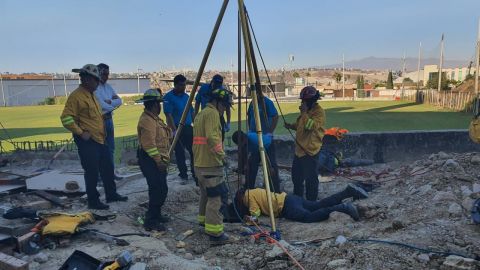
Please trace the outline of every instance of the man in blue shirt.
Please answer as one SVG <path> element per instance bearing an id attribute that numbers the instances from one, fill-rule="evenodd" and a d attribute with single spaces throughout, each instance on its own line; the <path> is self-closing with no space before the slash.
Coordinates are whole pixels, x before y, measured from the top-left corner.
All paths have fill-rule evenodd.
<path id="1" fill-rule="evenodd" d="M 185 93 L 186 85 L 186 77 L 182 75 L 176 75 L 174 78 L 174 88 L 167 93 L 164 97 L 164 112 L 166 116 L 167 125 L 171 128 L 174 134 L 179 126 L 182 114 L 188 102 L 189 95 Z M 185 150 L 189 151 L 190 159 L 190 164 L 192 176 L 197 184 L 197 179 L 194 170 L 194 165 L 192 148 L 193 140 L 193 128 L 192 126 L 194 115 L 193 109 L 190 105 L 189 112 L 185 120 L 185 124 L 180 135 L 180 137 L 175 147 L 175 154 L 177 166 L 179 170 L 179 175 L 183 180 L 182 184 L 187 184 L 188 177 L 187 172 L 187 168 L 185 158 Z"/>
<path id="2" fill-rule="evenodd" d="M 265 147 L 271 175 L 271 189 L 275 192 L 280 192 L 280 184 L 278 172 L 278 166 L 276 160 L 275 148 L 273 142 L 273 133 L 277 125 L 278 119 L 278 113 L 272 101 L 268 98 L 263 96 L 262 91 L 256 91 L 257 95 L 260 118 L 261 122 L 262 132 L 264 135 L 264 147 Z M 260 154 L 258 148 L 258 141 L 253 148 L 249 146 L 248 171 L 246 177 L 245 189 L 254 189 L 256 178 L 258 171 L 258 166 L 260 162 Z M 256 137 L 256 127 L 253 106 L 251 102 L 249 105 L 247 117 L 249 132 L 248 137 Z"/>
<path id="3" fill-rule="evenodd" d="M 109 65 L 102 63 L 97 65 L 100 75 L 100 82 L 95 92 L 94 92 L 97 99 L 102 109 L 102 111 L 106 133 L 105 141 L 112 158 L 111 160 L 114 162 L 114 153 L 115 147 L 114 134 L 113 111 L 122 105 L 122 101 L 110 84 L 107 83 L 109 76 Z M 115 180 L 120 180 L 124 177 L 115 176 Z"/>
<path id="4" fill-rule="evenodd" d="M 196 95 L 195 100 L 195 115 L 197 115 L 201 107 L 202 111 L 210 100 L 209 97 L 209 93 L 213 90 L 220 89 L 224 89 L 223 82 L 223 76 L 217 74 L 212 77 L 210 84 L 202 84 Z M 223 114 L 220 119 L 221 123 L 222 131 L 222 140 L 224 140 L 224 136 L 225 132 L 230 132 L 230 126 L 231 112 L 230 108 L 227 108 L 226 113 L 227 119 L 226 123 Z"/>

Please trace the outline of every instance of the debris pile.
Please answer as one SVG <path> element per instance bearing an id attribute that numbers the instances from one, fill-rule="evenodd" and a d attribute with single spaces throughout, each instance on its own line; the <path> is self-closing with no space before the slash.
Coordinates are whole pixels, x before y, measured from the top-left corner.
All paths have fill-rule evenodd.
<path id="1" fill-rule="evenodd" d="M 306 269 L 478 269 L 480 252 L 480 225 L 473 224 L 470 217 L 470 210 L 474 200 L 480 198 L 480 153 L 450 154 L 440 152 L 414 162 L 378 164 L 343 171 L 332 177 L 332 181 L 320 183 L 321 198 L 343 189 L 350 182 L 370 184 L 373 188 L 368 199 L 352 202 L 358 207 L 361 217 L 360 222 L 355 222 L 347 215 L 334 212 L 327 221 L 319 223 L 299 223 L 280 218 L 277 225 L 282 237 L 281 247 L 262 237 L 255 239 L 256 228 L 242 224 L 225 223 L 226 232 L 241 239 L 237 243 L 211 248 L 208 238 L 196 221 L 198 208 L 199 190 L 191 180 L 186 186 L 174 171 L 168 176 L 169 192 L 164 210 L 172 219 L 167 225 L 168 231 L 161 233 L 146 233 L 142 227 L 145 203 L 148 197 L 144 178 L 131 178 L 119 185 L 122 192 L 132 198 L 127 202 L 112 203 L 110 211 L 95 211 L 96 220 L 82 225 L 73 234 L 50 237 L 33 230 L 38 225 L 40 213 L 47 212 L 80 213 L 87 210 L 81 193 L 48 193 L 42 190 L 17 192 L 2 196 L 0 211 L 3 215 L 10 209 L 20 206 L 33 210 L 33 219 L 28 217 L 10 220 L 0 217 L 0 264 L 7 262 L 18 263 L 17 270 L 26 265 L 31 269 L 58 269 L 74 254 L 83 252 L 101 263 L 112 262 L 119 258 L 129 258 L 124 251 L 131 255 L 131 263 L 139 269 L 201 269 L 299 269 L 290 257 L 285 254 L 284 249 Z M 293 191 L 289 171 L 280 170 L 282 185 L 287 192 Z M 21 168 L 10 167 L 13 173 L 21 174 L 36 168 L 22 165 Z M 261 217 L 259 221 L 262 228 L 268 230 L 269 217 Z"/>

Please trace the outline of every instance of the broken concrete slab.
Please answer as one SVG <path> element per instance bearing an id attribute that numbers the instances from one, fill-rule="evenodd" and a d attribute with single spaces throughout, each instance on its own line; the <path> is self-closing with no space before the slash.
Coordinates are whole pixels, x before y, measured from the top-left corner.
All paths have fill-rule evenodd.
<path id="1" fill-rule="evenodd" d="M 28 264 L 29 263 L 6 254 L 2 253 L 0 253 L 0 269 L 5 270 L 27 270 L 29 269 Z"/>
<path id="2" fill-rule="evenodd" d="M 451 255 L 446 258 L 444 262 L 443 261 L 442 269 L 466 269 L 464 270 L 476 269 L 480 266 L 479 262 L 475 260 L 454 255 Z"/>
<path id="3" fill-rule="evenodd" d="M 48 171 L 41 174 L 33 177 L 26 180 L 27 189 L 34 190 L 48 190 L 66 192 L 86 192 L 84 180 L 83 171 L 79 172 L 64 172 L 56 170 L 51 170 L 53 171 Z M 76 182 L 78 186 L 78 190 L 67 190 L 67 183 L 71 183 Z"/>

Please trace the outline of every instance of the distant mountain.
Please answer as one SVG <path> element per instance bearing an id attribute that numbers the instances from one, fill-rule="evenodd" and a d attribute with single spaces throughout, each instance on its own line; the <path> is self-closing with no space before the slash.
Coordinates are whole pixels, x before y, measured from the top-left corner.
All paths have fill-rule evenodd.
<path id="1" fill-rule="evenodd" d="M 345 62 L 345 68 L 363 69 L 372 70 L 401 70 L 403 65 L 403 60 L 400 58 L 386 58 L 368 57 L 363 59 L 348 61 Z M 446 68 L 464 67 L 468 66 L 469 62 L 465 60 L 444 60 L 443 66 Z M 406 58 L 406 67 L 407 71 L 417 70 L 418 58 Z M 421 64 L 421 69 L 425 65 L 434 64 L 439 65 L 439 59 L 433 58 L 428 58 L 426 59 L 422 59 Z M 335 64 L 320 66 L 320 68 L 341 68 L 343 63 L 338 63 L 340 64 Z"/>

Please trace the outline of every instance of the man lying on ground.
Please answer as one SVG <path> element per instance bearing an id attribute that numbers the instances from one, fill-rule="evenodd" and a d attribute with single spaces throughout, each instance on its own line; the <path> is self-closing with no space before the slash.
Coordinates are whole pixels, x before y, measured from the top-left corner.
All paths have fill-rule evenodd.
<path id="1" fill-rule="evenodd" d="M 318 222 L 327 220 L 332 212 L 339 212 L 347 214 L 357 222 L 360 218 L 356 207 L 351 202 L 343 203 L 343 199 L 352 198 L 355 200 L 368 198 L 367 192 L 361 188 L 352 184 L 349 184 L 344 190 L 318 201 L 309 201 L 299 196 L 293 194 L 279 193 L 275 193 L 271 192 L 273 212 L 275 217 L 283 217 L 295 221 L 306 223 Z M 267 197 L 267 190 L 258 188 L 249 190 L 239 190 L 235 197 L 235 207 L 240 216 L 244 217 L 248 220 L 256 220 L 261 214 L 269 216 L 269 211 Z M 232 203 L 228 208 L 233 208 Z"/>

